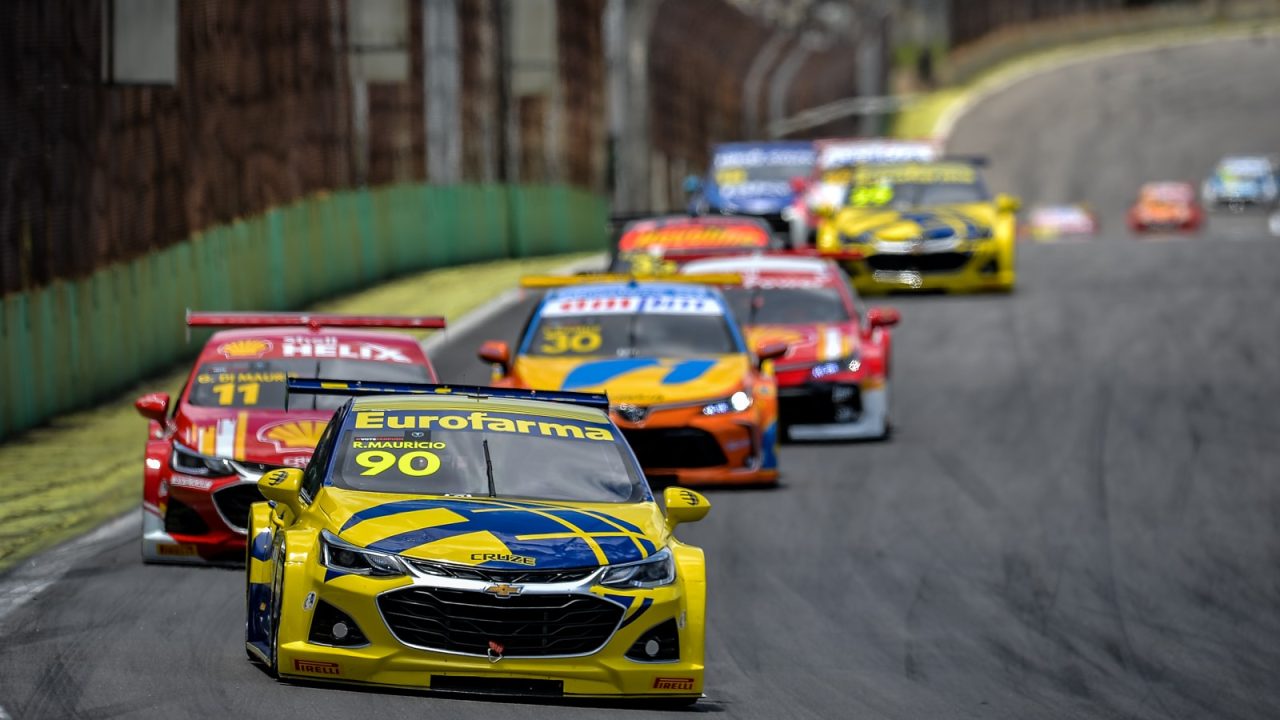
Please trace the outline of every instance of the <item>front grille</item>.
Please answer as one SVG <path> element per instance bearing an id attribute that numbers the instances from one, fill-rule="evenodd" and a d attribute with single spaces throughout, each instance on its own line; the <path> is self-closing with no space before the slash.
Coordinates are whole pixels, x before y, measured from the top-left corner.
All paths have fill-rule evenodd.
<path id="1" fill-rule="evenodd" d="M 203 535 L 208 534 L 209 528 L 206 522 L 195 509 L 171 497 L 168 502 L 165 512 L 164 521 L 165 532 L 170 534 L 193 535 Z"/>
<path id="2" fill-rule="evenodd" d="M 506 657 L 535 657 L 581 655 L 596 651 L 604 645 L 617 627 L 623 613 L 621 606 L 594 596 L 569 594 L 528 594 L 501 598 L 480 592 L 432 588 L 412 587 L 385 593 L 378 598 L 379 608 L 392 633 L 403 644 L 429 649 L 486 656 L 497 643 Z"/>
<path id="3" fill-rule="evenodd" d="M 940 252 L 942 253 L 902 254 L 877 254 L 867 257 L 866 262 L 874 271 L 901 272 L 913 271 L 923 273 L 958 271 L 964 267 L 972 257 L 971 253 L 955 252 Z"/>
<path id="4" fill-rule="evenodd" d="M 862 405 L 859 385 L 830 383 L 826 384 L 814 384 L 779 389 L 779 415 L 783 423 L 788 425 L 821 424 L 857 421 L 861 415 Z"/>
<path id="5" fill-rule="evenodd" d="M 461 566 L 410 560 L 414 567 L 424 573 L 431 575 L 494 583 L 522 584 L 535 583 L 557 583 L 579 581 L 586 578 L 599 569 L 595 567 L 545 570 L 499 569 Z"/>
<path id="6" fill-rule="evenodd" d="M 708 432 L 695 428 L 671 428 L 667 429 L 623 430 L 624 434 L 643 468 L 700 468 L 721 466 L 727 464 L 728 460 L 715 437 Z"/>
<path id="7" fill-rule="evenodd" d="M 251 504 L 264 500 L 256 483 L 239 483 L 216 491 L 213 496 L 214 503 L 225 521 L 234 529 L 244 531 L 248 524 Z"/>

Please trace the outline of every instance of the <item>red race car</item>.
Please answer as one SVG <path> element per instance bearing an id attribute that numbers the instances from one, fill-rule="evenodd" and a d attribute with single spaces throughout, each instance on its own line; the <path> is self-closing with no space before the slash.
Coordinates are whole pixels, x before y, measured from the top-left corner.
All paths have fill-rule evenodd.
<path id="1" fill-rule="evenodd" d="M 796 253 L 775 253 L 696 260 L 684 264 L 681 271 L 686 274 L 732 273 L 742 276 L 742 285 L 722 289 L 738 320 L 744 326 L 750 347 L 777 341 L 789 344 L 788 352 L 776 361 L 780 421 L 785 437 L 794 440 L 884 439 L 889 431 L 889 364 L 892 340 L 889 328 L 899 322 L 899 313 L 893 308 L 870 308 L 862 318 L 848 277 L 833 261 Z"/>
<path id="2" fill-rule="evenodd" d="M 134 406 L 149 422 L 144 468 L 142 553 L 144 561 L 198 564 L 244 561 L 245 531 L 250 505 L 262 499 L 256 481 L 274 467 L 305 467 L 332 413 L 345 399 L 306 396 L 290 399 L 286 392 L 286 377 L 400 382 L 435 383 L 436 373 L 416 340 L 406 334 L 370 331 L 362 328 L 443 329 L 443 317 L 379 317 L 284 313 L 187 313 L 189 327 L 239 327 L 215 333 L 201 351 L 175 407 L 167 393 L 150 393 L 139 398 Z"/>
<path id="3" fill-rule="evenodd" d="M 1127 214 L 1129 227 L 1135 232 L 1156 231 L 1196 231 L 1203 222 L 1204 212 L 1197 202 L 1195 189 L 1189 182 L 1150 182 L 1142 186 L 1137 200 Z"/>

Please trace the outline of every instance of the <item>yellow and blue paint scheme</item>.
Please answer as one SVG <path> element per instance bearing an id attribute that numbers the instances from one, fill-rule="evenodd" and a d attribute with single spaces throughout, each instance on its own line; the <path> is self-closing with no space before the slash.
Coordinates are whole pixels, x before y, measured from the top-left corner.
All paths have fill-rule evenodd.
<path id="1" fill-rule="evenodd" d="M 501 416 L 530 424 L 548 421 L 558 434 L 571 425 L 617 444 L 628 463 L 635 461 L 603 409 L 543 401 L 457 395 L 446 390 L 409 396 L 355 398 L 336 415 L 311 467 L 271 471 L 259 483 L 267 502 L 253 505 L 248 533 L 246 646 L 250 655 L 283 678 L 449 691 L 527 695 L 662 698 L 695 702 L 704 688 L 705 560 L 701 549 L 679 542 L 672 532 L 677 524 L 700 519 L 710 507 L 705 497 L 684 488 L 667 489 L 665 514 L 645 485 L 634 502 L 584 502 L 505 497 L 431 495 L 359 491 L 332 481 L 333 444 L 371 415 L 403 416 L 426 412 L 472 418 Z M 668 557 L 673 570 L 668 581 L 635 588 L 606 584 L 609 573 Z M 381 571 L 357 572 L 335 567 L 332 553 L 371 554 Z M 514 627 L 541 627 L 533 640 Z M 569 606 L 565 618 L 546 608 Z"/>

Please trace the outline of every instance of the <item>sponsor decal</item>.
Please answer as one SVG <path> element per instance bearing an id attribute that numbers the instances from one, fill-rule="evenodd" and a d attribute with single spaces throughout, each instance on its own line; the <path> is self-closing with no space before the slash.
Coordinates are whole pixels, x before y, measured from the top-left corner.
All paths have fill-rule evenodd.
<path id="1" fill-rule="evenodd" d="M 288 472 L 285 470 L 274 470 L 267 474 L 265 478 L 268 484 L 273 487 L 280 485 L 288 476 Z"/>
<path id="2" fill-rule="evenodd" d="M 281 355 L 286 358 L 326 358 L 367 360 L 408 364 L 412 362 L 400 349 L 371 342 L 343 342 L 334 337 L 315 337 L 300 336 L 284 338 Z"/>
<path id="3" fill-rule="evenodd" d="M 482 411 L 462 412 L 432 412 L 364 410 L 354 413 L 353 427 L 358 430 L 403 429 L 435 429 L 449 431 L 485 431 L 493 433 L 512 433 L 571 439 L 612 442 L 616 439 L 607 425 L 564 419 L 554 422 L 542 419 L 527 419 Z"/>
<path id="4" fill-rule="evenodd" d="M 687 489 L 682 489 L 680 492 L 681 499 L 690 506 L 696 506 L 700 504 L 699 496 L 695 493 Z"/>
<path id="5" fill-rule="evenodd" d="M 242 339 L 221 344 L 216 348 L 217 352 L 229 359 L 261 358 L 274 347 L 270 341 L 263 339 Z"/>
<path id="6" fill-rule="evenodd" d="M 490 553 L 474 553 L 470 556 L 473 561 L 484 562 L 505 562 L 530 566 L 534 566 L 537 562 L 534 558 L 512 554 Z"/>
<path id="7" fill-rule="evenodd" d="M 643 248 L 687 249 L 692 248 L 767 247 L 769 239 L 767 233 L 755 225 L 706 226 L 692 225 L 672 226 L 627 232 L 619 241 L 618 249 L 625 252 Z"/>
<path id="8" fill-rule="evenodd" d="M 304 452 L 309 454 L 313 452 L 327 424 L 325 421 L 311 420 L 289 420 L 265 425 L 258 430 L 257 437 L 260 442 L 273 444 L 277 452 L 284 453 Z"/>
<path id="9" fill-rule="evenodd" d="M 294 658 L 294 669 L 299 672 L 336 676 L 341 674 L 340 667 L 337 663 Z"/>
<path id="10" fill-rule="evenodd" d="M 313 591 L 308 593 L 304 599 L 303 606 L 303 611 L 309 611 L 314 608 L 316 600 L 316 593 Z"/>
<path id="11" fill-rule="evenodd" d="M 684 677 L 655 677 L 653 684 L 653 688 L 657 690 L 675 690 L 692 691 L 695 686 L 695 682 L 694 678 Z"/>
<path id="12" fill-rule="evenodd" d="M 186 544 L 159 544 L 156 548 L 158 554 L 163 556 L 182 557 L 191 557 L 199 555 L 197 549 L 194 545 Z"/>
<path id="13" fill-rule="evenodd" d="M 175 475 L 170 479 L 169 484 L 175 487 L 185 487 L 203 491 L 207 491 L 213 486 L 214 482 L 210 480 L 179 475 Z M 162 491 L 161 496 L 167 494 L 167 491 Z M 163 482 L 160 488 L 164 489 Z"/>
<path id="14" fill-rule="evenodd" d="M 488 642 L 487 655 L 490 662 L 495 663 L 502 659 L 506 647 L 502 644 L 492 640 Z"/>
<path id="15" fill-rule="evenodd" d="M 521 594 L 523 587 L 519 585 L 514 585 L 506 583 L 499 583 L 485 587 L 484 592 L 503 599 Z"/>
<path id="16" fill-rule="evenodd" d="M 311 455 L 301 456 L 295 456 L 284 457 L 281 461 L 284 465 L 297 468 L 304 468 L 308 463 Z"/>

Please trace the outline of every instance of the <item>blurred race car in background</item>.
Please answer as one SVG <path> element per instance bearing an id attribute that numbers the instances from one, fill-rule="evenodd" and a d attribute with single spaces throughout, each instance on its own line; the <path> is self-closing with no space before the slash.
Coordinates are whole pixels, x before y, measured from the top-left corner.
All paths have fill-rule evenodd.
<path id="1" fill-rule="evenodd" d="M 1210 176 L 1202 182 L 1201 196 L 1204 206 L 1209 209 L 1225 206 L 1235 209 L 1250 205 L 1267 206 L 1274 204 L 1280 195 L 1280 171 L 1274 158 L 1261 155 L 1226 156 L 1221 159 Z"/>
<path id="2" fill-rule="evenodd" d="M 1027 239 L 1043 242 L 1066 240 L 1087 240 L 1097 234 L 1099 225 L 1095 214 L 1084 204 L 1065 204 L 1063 205 L 1041 205 L 1032 209 L 1022 227 L 1024 235 Z"/>
<path id="3" fill-rule="evenodd" d="M 681 270 L 688 275 L 728 273 L 740 275 L 742 284 L 722 288 L 752 347 L 778 342 L 788 345 L 787 353 L 775 362 L 780 420 L 786 438 L 796 440 L 882 439 L 889 432 L 889 363 L 892 340 L 889 328 L 897 323 L 900 315 L 893 308 L 870 308 L 863 319 L 847 276 L 832 260 L 777 253 L 690 261 Z"/>
<path id="4" fill-rule="evenodd" d="M 864 259 L 840 261 L 860 293 L 870 293 L 902 290 L 1005 291 L 1014 288 L 1017 199 L 1004 194 L 991 196 L 973 160 L 950 160 L 927 163 L 870 164 L 854 166 L 844 206 L 823 221 L 816 236 L 819 253 L 861 253 Z"/>
<path id="5" fill-rule="evenodd" d="M 756 251 L 768 248 L 772 243 L 771 229 L 762 221 L 754 218 L 733 216 L 701 216 L 674 215 L 634 220 L 625 225 L 613 249 L 609 272 L 645 276 L 672 275 L 681 256 L 687 255 L 698 256 Z"/>
<path id="6" fill-rule="evenodd" d="M 1163 231 L 1197 231 L 1205 218 L 1203 211 L 1196 201 L 1195 190 L 1190 183 L 1173 181 L 1148 182 L 1140 188 L 1137 200 L 1127 213 L 1127 223 L 1134 232 Z"/>
<path id="7" fill-rule="evenodd" d="M 706 584 L 703 551 L 674 538 L 675 526 L 705 517 L 711 503 L 691 489 L 668 488 L 660 510 L 618 428 L 609 420 L 605 396 L 488 388 L 294 380 L 290 391 L 355 395 L 329 423 L 310 467 L 271 470 L 258 483 L 267 502 L 253 504 L 250 526 L 253 539 L 247 565 L 245 641 L 249 656 L 279 678 L 420 688 L 448 692 L 553 697 L 596 696 L 658 698 L 681 704 L 695 703 L 703 690 Z"/>
<path id="8" fill-rule="evenodd" d="M 855 165 L 882 163 L 929 162 L 938 159 L 939 150 L 936 142 L 928 140 L 903 140 L 888 138 L 832 138 L 815 141 L 816 155 L 814 170 L 807 180 L 802 193 L 792 205 L 789 215 L 791 223 L 791 246 L 796 247 L 811 246 L 824 209 L 829 212 L 843 205 L 852 176 L 852 170 Z"/>
<path id="9" fill-rule="evenodd" d="M 150 393 L 135 402 L 137 411 L 150 421 L 144 460 L 142 557 L 147 562 L 198 563 L 243 561 L 249 506 L 261 499 L 256 480 L 272 468 L 305 466 L 337 403 L 312 396 L 287 405 L 286 382 L 288 378 L 336 377 L 397 382 L 435 382 L 435 371 L 416 340 L 406 334 L 370 331 L 366 328 L 438 329 L 446 326 L 442 317 L 357 316 L 286 313 L 187 313 L 189 327 L 240 327 L 215 333 L 204 346 L 175 405 L 167 393 Z"/>
<path id="10" fill-rule="evenodd" d="M 684 484 L 729 483 L 775 483 L 778 477 L 777 388 L 766 363 L 785 354 L 786 344 L 772 343 L 749 349 L 720 291 L 687 278 L 650 282 L 598 282 L 588 276 L 568 277 L 526 277 L 524 287 L 552 287 L 535 309 L 513 354 L 505 342 L 488 340 L 480 349 L 479 357 L 494 367 L 493 385 L 556 391 L 606 392 L 614 404 L 610 411 L 650 478 Z M 708 276 L 697 279 L 710 286 L 741 282 L 737 277 Z"/>
<path id="11" fill-rule="evenodd" d="M 689 209 L 690 214 L 725 214 L 755 216 L 763 220 L 776 232 L 785 233 L 789 228 L 782 214 L 792 203 L 803 184 L 803 180 L 811 174 L 815 157 L 813 145 L 808 141 L 777 141 L 773 142 L 740 142 L 719 144 L 712 148 L 711 168 L 704 179 L 694 175 L 687 178 L 685 189 L 690 194 Z"/>

